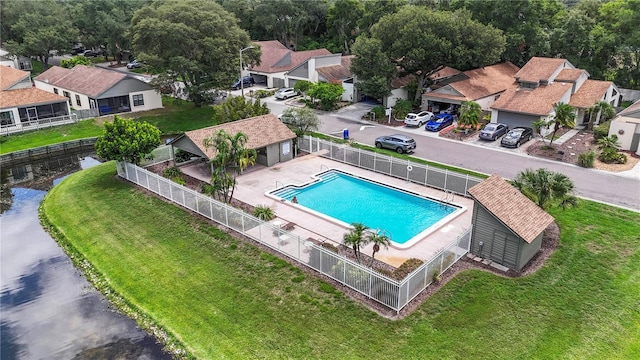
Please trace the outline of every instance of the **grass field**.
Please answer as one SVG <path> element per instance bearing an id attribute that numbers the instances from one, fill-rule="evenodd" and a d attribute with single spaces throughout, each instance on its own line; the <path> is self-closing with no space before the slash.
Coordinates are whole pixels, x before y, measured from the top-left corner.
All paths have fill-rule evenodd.
<path id="1" fill-rule="evenodd" d="M 466 271 L 458 275 L 408 317 L 395 321 L 380 317 L 322 281 L 255 247 L 237 240 L 172 205 L 144 194 L 115 177 L 115 163 L 108 163 L 72 175 L 50 191 L 42 205 L 43 215 L 73 249 L 71 253 L 78 253 L 89 260 L 103 279 L 100 286 L 118 293 L 181 342 L 191 355 L 199 359 L 311 358 L 346 359 L 640 359 L 640 214 L 586 201 L 579 208 L 553 212 L 561 228 L 560 248 L 537 273 L 522 279 L 509 279 L 479 271 Z"/>
<path id="2" fill-rule="evenodd" d="M 120 114 L 124 117 L 133 118 L 139 121 L 146 121 L 158 127 L 164 136 L 169 136 L 204 127 L 216 125 L 212 122 L 213 110 L 209 107 L 195 108 L 191 103 L 182 100 L 164 97 L 163 102 L 164 108 L 145 112 Z M 69 124 L 28 132 L 9 135 L 0 137 L 0 154 L 7 153 L 84 138 L 100 136 L 104 130 L 101 120 L 90 119 L 80 121 L 75 124 Z"/>

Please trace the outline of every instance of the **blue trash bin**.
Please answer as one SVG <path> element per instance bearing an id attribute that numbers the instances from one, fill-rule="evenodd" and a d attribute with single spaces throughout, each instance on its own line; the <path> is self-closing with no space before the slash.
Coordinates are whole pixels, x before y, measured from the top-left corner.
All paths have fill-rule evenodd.
<path id="1" fill-rule="evenodd" d="M 348 140 L 349 138 L 349 131 L 348 129 L 344 129 L 343 132 L 343 138 L 344 140 Z"/>

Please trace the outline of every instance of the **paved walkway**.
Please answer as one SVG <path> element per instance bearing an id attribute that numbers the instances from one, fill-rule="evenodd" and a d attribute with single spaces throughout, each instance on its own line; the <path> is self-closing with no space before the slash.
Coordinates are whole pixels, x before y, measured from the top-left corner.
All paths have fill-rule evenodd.
<path id="1" fill-rule="evenodd" d="M 313 238 L 322 241 L 328 241 L 336 245 L 341 243 L 343 236 L 348 230 L 346 225 L 318 215 L 301 205 L 268 197 L 266 193 L 284 185 L 295 184 L 300 185 L 311 181 L 313 175 L 329 168 L 335 168 L 439 200 L 444 197 L 444 193 L 438 190 L 337 162 L 311 154 L 269 167 L 257 167 L 238 177 L 234 198 L 252 205 L 266 205 L 274 209 L 277 216 L 275 220 L 285 224 L 292 222 L 296 224 L 292 232 L 304 239 Z M 391 247 L 381 250 L 375 258 L 397 267 L 410 258 L 428 259 L 470 227 L 473 204 L 472 200 L 455 195 L 453 203 L 464 208 L 457 216 L 446 223 L 442 223 L 429 234 L 422 234 L 423 239 L 407 249 Z M 194 164 L 181 169 L 185 173 L 207 182 L 211 179 L 205 164 Z M 372 244 L 363 248 L 363 253 L 370 255 L 372 251 Z"/>

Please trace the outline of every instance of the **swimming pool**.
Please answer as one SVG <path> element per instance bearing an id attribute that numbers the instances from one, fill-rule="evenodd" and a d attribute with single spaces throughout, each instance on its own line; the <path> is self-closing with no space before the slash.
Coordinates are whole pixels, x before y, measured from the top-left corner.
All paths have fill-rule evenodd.
<path id="1" fill-rule="evenodd" d="M 290 185 L 272 191 L 267 194 L 289 201 L 296 197 L 298 205 L 335 220 L 346 226 L 354 222 L 360 222 L 372 229 L 377 229 L 389 236 L 394 246 L 401 248 L 406 248 L 411 246 L 435 229 L 449 220 L 454 214 L 463 208 L 459 206 L 444 203 L 400 189 L 381 184 L 365 178 L 355 176 L 339 170 L 331 169 L 315 176 L 315 180 L 302 186 Z"/>

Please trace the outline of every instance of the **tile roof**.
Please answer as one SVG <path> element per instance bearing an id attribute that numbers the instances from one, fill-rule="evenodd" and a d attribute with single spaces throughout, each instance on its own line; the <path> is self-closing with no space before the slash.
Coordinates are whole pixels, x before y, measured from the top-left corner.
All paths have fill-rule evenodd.
<path id="1" fill-rule="evenodd" d="M 211 148 L 205 148 L 203 144 L 205 139 L 214 135 L 220 130 L 223 130 L 229 134 L 234 135 L 241 132 L 247 135 L 248 139 L 246 147 L 252 149 L 257 149 L 287 140 L 295 138 L 295 134 L 273 114 L 268 114 L 260 116 L 244 119 L 206 128 L 185 132 L 184 136 L 188 138 L 205 154 L 211 159 L 215 156 L 215 149 Z M 174 142 L 179 139 L 178 137 Z"/>
<path id="2" fill-rule="evenodd" d="M 33 105 L 33 106 L 38 105 L 61 102 L 66 102 L 68 98 L 36 88 L 24 88 L 20 89 L 3 91 L 0 94 L 0 109 L 22 106 Z"/>
<path id="3" fill-rule="evenodd" d="M 609 81 L 586 80 L 580 87 L 571 97 L 569 104 L 570 105 L 577 108 L 588 108 L 592 106 L 597 102 L 603 100 L 609 87 L 613 85 L 613 83 Z"/>
<path id="4" fill-rule="evenodd" d="M 529 244 L 544 230 L 554 221 L 554 218 L 543 210 L 500 176 L 496 174 L 494 174 L 482 182 L 467 190 L 472 197 L 506 226 Z"/>
<path id="5" fill-rule="evenodd" d="M 354 56 L 350 55 L 348 56 L 341 56 L 341 65 L 334 65 L 319 67 L 316 68 L 316 70 L 326 81 L 331 82 L 344 80 L 353 77 L 353 73 L 351 72 L 350 67 L 351 61 Z"/>
<path id="6" fill-rule="evenodd" d="M 25 71 L 19 70 L 8 66 L 0 65 L 0 90 L 5 90 L 16 84 L 21 81 L 30 76 L 30 73 Z"/>
<path id="7" fill-rule="evenodd" d="M 582 69 L 564 69 L 560 71 L 560 72 L 556 77 L 554 81 L 561 81 L 574 82 L 578 80 L 581 75 L 586 73 L 586 71 Z"/>
<path id="8" fill-rule="evenodd" d="M 295 52 L 287 48 L 277 41 L 259 41 L 253 43 L 261 47 L 260 48 L 262 53 L 260 65 L 251 66 L 251 71 L 267 73 L 282 72 L 290 70 L 306 61 L 310 58 L 318 56 L 331 55 L 331 52 L 325 49 L 319 49 Z"/>
<path id="9" fill-rule="evenodd" d="M 66 89 L 95 98 L 111 88 L 119 82 L 126 78 L 128 75 L 122 72 L 104 69 L 91 66 L 77 65 L 71 69 L 67 69 L 55 66 L 52 67 L 35 78 L 35 80 L 47 83 L 51 85 Z"/>
<path id="10" fill-rule="evenodd" d="M 541 80 L 547 81 L 556 70 L 567 62 L 565 59 L 557 58 L 533 57 L 515 74 L 515 78 L 520 81 L 531 82 L 538 82 Z"/>
<path id="11" fill-rule="evenodd" d="M 534 89 L 521 88 L 517 85 L 515 85 L 505 91 L 491 106 L 492 109 L 500 110 L 519 113 L 546 116 L 551 112 L 555 103 L 560 102 L 564 95 L 572 90 L 571 84 L 555 82 L 550 85 L 541 85 Z"/>
<path id="12" fill-rule="evenodd" d="M 464 74 L 467 78 L 459 81 L 450 82 L 448 85 L 464 97 L 453 96 L 449 94 L 443 94 L 435 90 L 433 92 L 425 93 L 425 96 L 434 97 L 441 97 L 447 99 L 451 99 L 472 101 L 503 92 L 508 88 L 514 84 L 514 74 L 518 71 L 518 67 L 509 62 L 505 62 L 476 69 L 465 71 Z"/>

